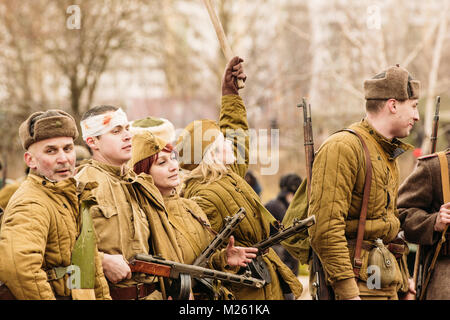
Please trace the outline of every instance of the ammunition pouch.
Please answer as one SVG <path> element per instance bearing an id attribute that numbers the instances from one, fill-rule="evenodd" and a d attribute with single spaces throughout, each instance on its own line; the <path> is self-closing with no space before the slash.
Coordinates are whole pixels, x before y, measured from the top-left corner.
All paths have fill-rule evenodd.
<path id="1" fill-rule="evenodd" d="M 405 279 L 409 278 L 403 276 L 403 271 L 401 267 L 402 263 L 402 256 L 408 252 L 406 243 L 402 244 L 397 240 L 386 245 L 383 244 L 381 240 L 370 241 L 364 240 L 361 247 L 361 258 L 362 264 L 358 279 L 365 282 L 378 271 L 380 288 L 386 288 L 395 285 L 400 285 L 404 286 Z M 347 241 L 351 256 L 354 254 L 356 239 L 351 239 Z"/>
<path id="2" fill-rule="evenodd" d="M 383 243 L 381 239 L 377 239 L 375 242 L 375 247 L 369 252 L 368 263 L 368 267 L 376 266 L 380 271 L 380 280 L 381 288 L 385 288 L 390 286 L 395 281 L 396 275 L 396 267 L 395 258 L 391 252 L 387 248 Z"/>

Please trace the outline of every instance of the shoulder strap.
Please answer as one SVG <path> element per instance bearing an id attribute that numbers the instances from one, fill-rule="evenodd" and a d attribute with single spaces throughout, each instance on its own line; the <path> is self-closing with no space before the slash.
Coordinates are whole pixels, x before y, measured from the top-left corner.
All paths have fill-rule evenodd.
<path id="1" fill-rule="evenodd" d="M 442 188 L 444 204 L 450 201 L 450 187 L 449 178 L 448 163 L 447 159 L 446 152 L 438 152 L 437 155 L 438 155 L 441 169 L 441 174 Z"/>
<path id="2" fill-rule="evenodd" d="M 359 276 L 360 269 L 362 265 L 361 255 L 361 251 L 365 228 L 367 213 L 371 185 L 372 177 L 372 165 L 370 157 L 370 153 L 366 144 L 364 140 L 359 133 L 354 130 L 348 129 L 343 129 L 356 135 L 360 140 L 365 154 L 366 164 L 365 182 L 364 187 L 362 204 L 360 213 L 360 217 L 358 226 L 354 258 L 353 269 L 355 276 Z"/>

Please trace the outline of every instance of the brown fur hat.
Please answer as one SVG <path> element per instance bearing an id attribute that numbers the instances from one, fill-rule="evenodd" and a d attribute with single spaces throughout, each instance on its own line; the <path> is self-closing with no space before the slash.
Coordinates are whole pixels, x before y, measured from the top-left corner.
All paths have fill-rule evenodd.
<path id="1" fill-rule="evenodd" d="M 35 112 L 28 117 L 19 127 L 19 135 L 22 145 L 25 150 L 28 150 L 29 146 L 39 141 L 56 137 L 71 137 L 75 140 L 78 136 L 78 132 L 74 117 L 63 111 L 54 109 L 52 110 Z"/>
<path id="2" fill-rule="evenodd" d="M 406 69 L 402 68 L 398 65 L 389 68 L 371 79 L 364 81 L 365 100 L 382 100 L 395 99 L 401 101 L 412 99 L 419 99 L 420 91 L 420 83 L 418 80 L 414 80 Z"/>

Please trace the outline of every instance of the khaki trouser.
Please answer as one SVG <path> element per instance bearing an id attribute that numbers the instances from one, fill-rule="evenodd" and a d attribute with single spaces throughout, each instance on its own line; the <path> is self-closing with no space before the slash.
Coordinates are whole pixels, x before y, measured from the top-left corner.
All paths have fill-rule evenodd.
<path id="1" fill-rule="evenodd" d="M 358 280 L 357 283 L 360 293 L 360 298 L 363 300 L 398 300 L 397 290 L 396 286 L 386 287 L 388 288 L 376 289 L 369 289 L 367 286 L 366 282 Z"/>

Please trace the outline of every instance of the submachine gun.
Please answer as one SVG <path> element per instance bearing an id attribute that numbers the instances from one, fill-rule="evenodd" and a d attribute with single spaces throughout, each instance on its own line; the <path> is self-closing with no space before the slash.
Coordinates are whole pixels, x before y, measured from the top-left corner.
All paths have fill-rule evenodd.
<path id="1" fill-rule="evenodd" d="M 294 219 L 293 224 L 289 227 L 285 228 L 281 226 L 278 232 L 267 238 L 259 242 L 252 246 L 258 249 L 257 257 L 250 262 L 247 267 L 251 272 L 254 277 L 262 279 L 267 283 L 271 283 L 271 277 L 269 272 L 262 257 L 267 251 L 271 246 L 278 244 L 284 240 L 310 227 L 315 224 L 315 216 L 314 215 L 302 220 L 298 219 Z"/>

